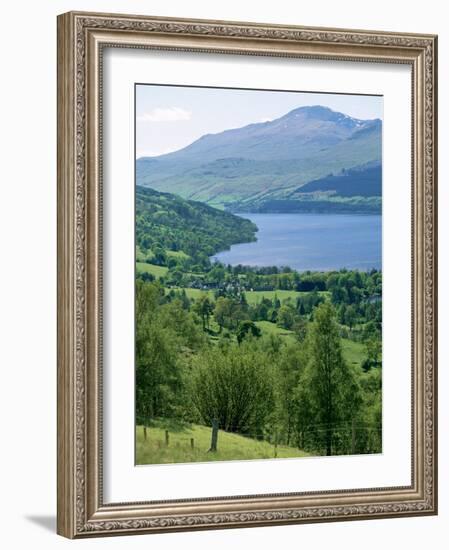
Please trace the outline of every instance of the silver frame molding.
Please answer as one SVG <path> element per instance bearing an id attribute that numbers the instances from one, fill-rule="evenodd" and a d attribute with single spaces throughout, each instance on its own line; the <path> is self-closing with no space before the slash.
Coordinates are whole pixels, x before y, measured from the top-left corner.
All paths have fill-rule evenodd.
<path id="1" fill-rule="evenodd" d="M 331 29 L 230 22 L 72 12 L 58 16 L 58 512 L 57 529 L 59 534 L 71 538 L 126 534 L 240 527 L 390 517 L 437 514 L 437 155 L 437 36 L 429 35 Z M 404 487 L 247 496 L 153 502 L 133 503 L 103 504 L 102 488 L 102 171 L 101 130 L 102 51 L 104 47 L 162 49 L 213 53 L 409 64 L 412 70 L 412 243 L 412 381 L 412 484 Z"/>

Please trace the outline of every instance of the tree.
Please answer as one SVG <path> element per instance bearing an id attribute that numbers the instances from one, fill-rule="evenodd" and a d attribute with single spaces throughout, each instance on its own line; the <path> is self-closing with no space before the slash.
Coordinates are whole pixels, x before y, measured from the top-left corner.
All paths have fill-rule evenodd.
<path id="1" fill-rule="evenodd" d="M 320 448 L 324 448 L 326 455 L 332 455 L 337 426 L 343 424 L 349 426 L 360 405 L 360 389 L 354 372 L 343 359 L 335 309 L 330 303 L 323 303 L 314 310 L 314 319 L 309 334 L 308 341 L 310 360 L 299 386 L 299 416 L 303 415 L 307 420 L 310 439 Z"/>
<path id="2" fill-rule="evenodd" d="M 275 432 L 279 439 L 289 446 L 294 431 L 295 419 L 297 413 L 296 390 L 299 381 L 303 373 L 306 361 L 303 348 L 294 343 L 283 347 L 281 353 L 277 353 L 275 385 L 275 394 L 276 392 L 274 426 Z"/>
<path id="3" fill-rule="evenodd" d="M 212 282 L 218 284 L 223 283 L 225 279 L 225 272 L 224 268 L 221 264 L 217 263 L 215 263 L 209 272 L 207 276 L 207 281 Z"/>
<path id="4" fill-rule="evenodd" d="M 140 272 L 136 274 L 136 278 L 139 279 L 140 279 L 145 282 L 151 282 L 155 280 L 155 276 L 150 273 L 146 272 Z"/>
<path id="5" fill-rule="evenodd" d="M 220 296 L 216 302 L 214 312 L 214 317 L 221 330 L 224 326 L 229 329 L 233 329 L 237 328 L 240 321 L 242 321 L 248 317 L 245 307 L 238 299 L 231 298 Z"/>
<path id="6" fill-rule="evenodd" d="M 239 344 L 243 341 L 243 339 L 249 335 L 258 339 L 261 335 L 261 331 L 259 327 L 253 322 L 249 320 L 247 320 L 240 323 L 238 327 L 237 334 L 237 340 Z"/>
<path id="7" fill-rule="evenodd" d="M 176 286 L 180 286 L 182 281 L 183 275 L 184 275 L 182 271 L 178 268 L 175 269 L 169 272 L 169 274 L 170 282 L 174 284 Z"/>
<path id="8" fill-rule="evenodd" d="M 301 317 L 294 322 L 292 329 L 295 334 L 296 338 L 298 342 L 303 343 L 305 341 L 307 334 L 307 323 Z"/>
<path id="9" fill-rule="evenodd" d="M 155 246 L 153 250 L 154 259 L 152 260 L 154 264 L 164 266 L 162 265 L 166 265 L 167 260 L 167 256 L 165 251 L 162 247 L 158 246 Z"/>
<path id="10" fill-rule="evenodd" d="M 257 310 L 258 318 L 261 320 L 267 320 L 268 316 L 268 310 L 269 312 L 268 306 L 264 303 L 263 302 L 258 306 Z"/>
<path id="11" fill-rule="evenodd" d="M 304 316 L 306 313 L 303 301 L 298 299 L 298 304 L 297 306 L 299 315 L 302 316 Z"/>
<path id="12" fill-rule="evenodd" d="M 357 430 L 356 447 L 356 453 L 377 453 L 382 451 L 382 377 L 381 368 L 376 368 L 369 371 L 361 377 L 361 383 L 363 399 L 363 404 L 356 418 L 356 422 L 361 427 Z"/>
<path id="13" fill-rule="evenodd" d="M 201 317 L 202 321 L 203 329 L 204 331 L 209 328 L 209 318 L 213 311 L 213 304 L 208 298 L 207 294 L 203 293 L 197 300 L 194 305 L 194 311 Z"/>
<path id="14" fill-rule="evenodd" d="M 185 288 L 182 288 L 182 289 L 179 295 L 178 293 L 179 298 L 181 301 L 183 309 L 188 310 L 190 309 L 190 301 L 187 295 Z"/>
<path id="15" fill-rule="evenodd" d="M 273 308 L 268 311 L 268 321 L 275 323 L 277 322 L 278 314 L 278 310 L 275 308 Z"/>
<path id="16" fill-rule="evenodd" d="M 279 299 L 275 293 L 273 300 L 273 306 L 275 309 L 279 309 L 281 307 L 281 303 Z"/>
<path id="17" fill-rule="evenodd" d="M 231 299 L 221 296 L 217 298 L 215 305 L 214 316 L 216 321 L 220 328 L 220 332 L 227 324 L 227 321 L 231 314 Z"/>
<path id="18" fill-rule="evenodd" d="M 142 326 L 143 328 L 143 321 L 150 316 L 155 310 L 158 305 L 163 294 L 163 288 L 157 283 L 153 283 L 149 284 L 141 280 L 136 280 L 136 296 L 135 300 L 136 312 L 136 321 L 137 329 Z"/>
<path id="19" fill-rule="evenodd" d="M 375 338 L 371 337 L 366 341 L 365 346 L 366 350 L 367 358 L 363 365 L 362 365 L 365 371 L 369 370 L 373 366 L 379 365 L 382 351 L 382 344 L 380 339 Z"/>
<path id="20" fill-rule="evenodd" d="M 136 418 L 145 425 L 158 416 L 169 416 L 173 414 L 181 379 L 173 335 L 158 322 L 157 314 L 160 306 L 162 291 L 158 284 L 136 281 Z"/>
<path id="21" fill-rule="evenodd" d="M 372 363 L 377 364 L 380 362 L 380 357 L 382 350 L 382 345 L 380 340 L 376 339 L 371 339 L 367 341 L 366 346 L 368 358 Z"/>
<path id="22" fill-rule="evenodd" d="M 295 320 L 295 310 L 290 306 L 285 304 L 280 307 L 278 311 L 277 324 L 286 329 L 289 330 L 293 327 Z"/>
<path id="23" fill-rule="evenodd" d="M 174 271 L 175 268 L 178 267 L 178 263 L 177 259 L 171 256 L 168 256 L 166 264 L 169 269 Z"/>
<path id="24" fill-rule="evenodd" d="M 379 329 L 378 324 L 375 320 L 370 320 L 364 325 L 363 332 L 363 339 L 366 340 L 374 338 L 375 339 L 381 339 L 381 334 Z"/>
<path id="25" fill-rule="evenodd" d="M 348 302 L 348 293 L 345 287 L 339 286 L 335 286 L 332 290 L 331 295 L 331 299 L 333 304 L 349 303 Z"/>
<path id="26" fill-rule="evenodd" d="M 195 351 L 201 348 L 207 341 L 207 337 L 195 321 L 195 316 L 183 307 L 183 301 L 176 296 L 170 303 L 165 304 L 157 310 L 157 323 L 158 327 L 166 329 L 170 334 L 172 345 L 179 349 Z"/>
<path id="27" fill-rule="evenodd" d="M 354 306 L 350 305 L 346 307 L 345 312 L 345 323 L 349 328 L 352 331 L 357 319 L 356 312 Z"/>
<path id="28" fill-rule="evenodd" d="M 190 394 L 195 408 L 206 425 L 212 425 L 213 420 L 217 419 L 220 428 L 227 431 L 251 434 L 262 433 L 266 418 L 273 407 L 273 386 L 270 359 L 269 355 L 261 350 L 254 341 L 243 341 L 241 345 L 231 344 L 225 348 L 218 349 L 213 347 L 206 349 L 195 357 L 193 362 L 192 383 Z"/>

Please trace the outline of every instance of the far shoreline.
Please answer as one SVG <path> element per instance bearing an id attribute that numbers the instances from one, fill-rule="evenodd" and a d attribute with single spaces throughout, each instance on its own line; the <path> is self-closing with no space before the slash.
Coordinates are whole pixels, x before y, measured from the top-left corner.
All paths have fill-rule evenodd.
<path id="1" fill-rule="evenodd" d="M 382 211 L 371 212 L 351 211 L 331 211 L 327 212 L 317 211 L 294 211 L 290 212 L 272 211 L 237 211 L 226 209 L 224 210 L 239 217 L 243 217 L 246 215 L 271 215 L 275 214 L 280 215 L 320 215 L 324 216 L 331 215 L 344 215 L 351 216 L 355 215 L 364 216 L 382 216 Z"/>

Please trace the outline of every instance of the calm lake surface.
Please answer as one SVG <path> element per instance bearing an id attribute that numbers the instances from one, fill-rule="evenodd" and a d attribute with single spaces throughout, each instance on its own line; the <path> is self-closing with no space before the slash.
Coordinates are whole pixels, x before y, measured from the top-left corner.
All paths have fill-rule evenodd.
<path id="1" fill-rule="evenodd" d="M 249 214 L 238 214 L 254 222 L 259 229 L 256 242 L 233 245 L 230 250 L 219 253 L 211 258 L 226 264 L 258 266 L 288 266 L 299 271 L 310 270 L 337 270 L 342 268 L 368 270 L 373 268 L 381 269 L 382 246 L 381 223 L 381 215 L 327 214 Z"/>

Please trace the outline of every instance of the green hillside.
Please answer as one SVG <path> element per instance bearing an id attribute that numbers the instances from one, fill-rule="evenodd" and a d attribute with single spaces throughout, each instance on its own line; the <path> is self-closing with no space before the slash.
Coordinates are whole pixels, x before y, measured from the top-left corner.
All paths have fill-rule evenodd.
<path id="1" fill-rule="evenodd" d="M 136 461 L 137 465 L 152 464 L 237 460 L 302 457 L 310 455 L 297 448 L 285 445 L 276 446 L 272 443 L 219 430 L 217 452 L 208 453 L 211 441 L 211 428 L 194 424 L 185 425 L 181 424 L 177 425 L 172 423 L 165 425 L 160 422 L 154 427 L 147 428 L 147 439 L 145 440 L 142 426 L 136 426 Z M 166 442 L 166 428 L 168 432 L 168 446 Z M 191 442 L 193 438 L 193 448 Z"/>
<path id="2" fill-rule="evenodd" d="M 228 249 L 233 243 L 248 242 L 255 240 L 256 226 L 250 221 L 227 212 L 216 209 L 202 203 L 186 200 L 171 194 L 158 192 L 150 188 L 136 186 L 136 243 L 138 247 L 140 263 L 146 260 L 155 265 L 169 265 L 171 261 L 181 261 L 188 256 L 204 262 L 210 256 L 221 250 Z"/>

